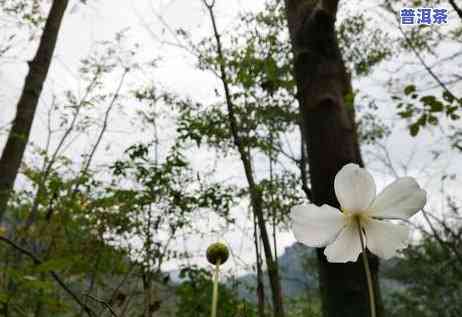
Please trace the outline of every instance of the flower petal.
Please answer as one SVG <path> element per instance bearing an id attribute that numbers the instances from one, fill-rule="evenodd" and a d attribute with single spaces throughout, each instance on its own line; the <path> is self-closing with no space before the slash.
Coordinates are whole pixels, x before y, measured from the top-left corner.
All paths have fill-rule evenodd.
<path id="1" fill-rule="evenodd" d="M 409 236 L 409 228 L 406 226 L 385 221 L 370 219 L 364 224 L 364 228 L 366 235 L 366 245 L 369 250 L 376 255 L 384 259 L 388 259 L 396 255 L 396 251 L 405 247 Z"/>
<path id="2" fill-rule="evenodd" d="M 396 218 L 407 219 L 423 208 L 426 203 L 426 192 L 420 188 L 414 178 L 408 177 L 404 177 L 398 179 L 389 185 L 380 193 L 372 204 L 369 212 L 370 216 L 384 218 Z"/>
<path id="3" fill-rule="evenodd" d="M 354 224 L 350 224 L 352 225 L 345 226 L 341 232 L 333 243 L 327 246 L 324 252 L 329 262 L 340 263 L 344 263 L 350 261 L 355 262 L 361 252 L 361 246 L 359 234 L 358 229 Z"/>
<path id="4" fill-rule="evenodd" d="M 336 175 L 334 182 L 336 196 L 343 210 L 351 212 L 362 211 L 366 210 L 374 199 L 376 194 L 376 186 L 374 180 L 367 170 L 364 169 L 355 164 L 347 164 Z"/>
<path id="5" fill-rule="evenodd" d="M 327 205 L 322 205 L 321 207 L 311 204 L 294 206 L 291 211 L 292 229 L 296 239 L 308 246 L 313 247 L 323 247 L 335 239 L 341 229 L 344 225 L 345 221 L 343 214 L 337 209 Z"/>

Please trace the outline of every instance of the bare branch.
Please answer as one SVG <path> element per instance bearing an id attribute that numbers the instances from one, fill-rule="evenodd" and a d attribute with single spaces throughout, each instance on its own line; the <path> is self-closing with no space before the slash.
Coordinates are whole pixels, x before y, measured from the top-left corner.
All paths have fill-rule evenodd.
<path id="1" fill-rule="evenodd" d="M 107 310 L 109 310 L 112 315 L 112 316 L 117 317 L 119 317 L 118 316 L 111 306 L 106 302 L 89 294 L 86 294 L 85 296 L 99 303 L 104 306 Z"/>
<path id="2" fill-rule="evenodd" d="M 209 4 L 207 1 L 208 0 L 203 0 L 204 5 L 206 6 L 208 10 L 210 10 L 214 8 L 215 4 L 215 0 L 211 0 L 213 1 Z"/>
<path id="3" fill-rule="evenodd" d="M 456 256 L 457 260 L 461 265 L 462 263 L 462 255 L 460 254 L 458 249 L 454 245 L 446 243 L 441 237 L 440 235 L 433 225 L 430 219 L 429 220 L 429 215 L 436 219 L 432 214 L 422 209 L 422 213 L 433 234 L 432 236 L 434 237 L 443 248 L 451 251 Z M 442 222 L 439 223 L 442 224 Z"/>
<path id="4" fill-rule="evenodd" d="M 126 68 L 123 73 L 118 86 L 112 99 L 107 109 L 106 109 L 103 121 L 103 124 L 96 141 L 94 145 L 82 170 L 82 174 L 85 174 L 88 170 L 90 166 L 92 160 L 96 152 L 97 148 L 98 148 L 107 129 L 109 116 L 118 98 L 127 74 L 128 74 L 129 70 L 130 69 Z"/>
<path id="5" fill-rule="evenodd" d="M 308 180 L 306 167 L 307 165 L 307 151 L 305 143 L 305 138 L 303 128 L 303 127 L 300 123 L 299 127 L 300 127 L 301 140 L 300 144 L 301 148 L 301 159 L 298 163 L 301 174 L 302 185 L 302 189 L 304 192 L 307 198 L 311 203 L 312 200 L 312 194 L 311 190 L 308 185 Z"/>
<path id="6" fill-rule="evenodd" d="M 462 21 L 462 9 L 456 5 L 456 4 L 454 0 L 449 0 L 449 2 L 460 18 Z"/>

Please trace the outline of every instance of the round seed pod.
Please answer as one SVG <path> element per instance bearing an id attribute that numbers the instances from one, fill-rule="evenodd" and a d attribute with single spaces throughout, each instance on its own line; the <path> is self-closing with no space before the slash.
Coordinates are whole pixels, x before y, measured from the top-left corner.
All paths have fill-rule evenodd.
<path id="1" fill-rule="evenodd" d="M 225 263 L 227 260 L 229 256 L 229 252 L 227 246 L 222 243 L 217 242 L 219 243 L 214 243 L 210 245 L 207 249 L 206 254 L 207 260 L 212 264 L 216 265 L 219 261 L 220 265 Z"/>

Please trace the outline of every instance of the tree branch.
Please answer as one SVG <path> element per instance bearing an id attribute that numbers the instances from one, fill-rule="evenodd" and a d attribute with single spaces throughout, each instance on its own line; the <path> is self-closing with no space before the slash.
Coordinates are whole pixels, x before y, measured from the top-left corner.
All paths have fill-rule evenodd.
<path id="1" fill-rule="evenodd" d="M 462 9 L 456 5 L 456 4 L 454 0 L 449 0 L 449 2 L 460 18 L 462 21 Z"/>
<path id="2" fill-rule="evenodd" d="M 106 302 L 93 296 L 89 294 L 86 294 L 85 296 L 99 303 L 105 307 L 114 317 L 118 317 L 118 316 L 111 306 Z"/>
<path id="3" fill-rule="evenodd" d="M 67 286 L 56 272 L 50 269 L 49 272 L 52 277 L 79 306 L 83 308 L 89 317 L 97 316 L 96 315 L 89 306 L 82 302 L 80 298 Z M 9 245 L 13 248 L 32 259 L 35 265 L 39 265 L 43 263 L 38 257 L 28 250 L 20 246 L 11 240 L 3 236 L 0 236 L 0 241 L 2 241 Z"/>
<path id="4" fill-rule="evenodd" d="M 103 124 L 96 141 L 91 150 L 87 160 L 84 165 L 83 170 L 82 168 L 81 174 L 85 174 L 88 172 L 90 165 L 97 150 L 100 144 L 107 129 L 110 114 L 118 98 L 127 74 L 131 70 L 128 68 L 126 68 L 123 73 L 119 82 L 118 86 L 112 99 L 104 114 Z M 79 184 L 77 184 L 75 190 L 77 190 Z"/>

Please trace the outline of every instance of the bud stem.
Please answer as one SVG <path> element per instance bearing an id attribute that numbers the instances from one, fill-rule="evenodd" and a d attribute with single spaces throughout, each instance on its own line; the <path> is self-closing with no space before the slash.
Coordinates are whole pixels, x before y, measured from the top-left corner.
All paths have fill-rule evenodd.
<path id="1" fill-rule="evenodd" d="M 375 298 L 370 269 L 368 258 L 366 250 L 359 217 L 356 220 L 358 227 L 362 251 L 362 257 L 365 271 L 367 280 L 369 298 L 370 306 L 371 317 L 376 317 L 376 313 Z"/>
<path id="2" fill-rule="evenodd" d="M 215 266 L 215 270 L 213 280 L 213 291 L 212 304 L 211 317 L 216 317 L 217 308 L 218 298 L 218 290 L 219 272 L 220 264 L 220 260 L 219 258 Z"/>

